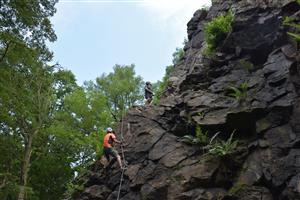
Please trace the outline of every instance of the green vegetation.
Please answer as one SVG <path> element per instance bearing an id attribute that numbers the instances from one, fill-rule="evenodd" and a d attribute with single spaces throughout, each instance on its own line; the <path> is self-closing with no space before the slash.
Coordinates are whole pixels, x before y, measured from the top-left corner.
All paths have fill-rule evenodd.
<path id="1" fill-rule="evenodd" d="M 172 54 L 173 58 L 173 65 L 170 65 L 166 67 L 164 76 L 163 77 L 162 81 L 159 81 L 155 83 L 153 83 L 153 90 L 155 94 L 153 102 L 155 104 L 159 103 L 159 101 L 164 93 L 165 93 L 168 86 L 168 85 L 172 84 L 169 81 L 170 75 L 174 69 L 175 66 L 184 58 L 185 54 L 183 48 L 176 48 L 176 51 Z M 185 38 L 183 45 L 184 44 L 187 42 Z"/>
<path id="2" fill-rule="evenodd" d="M 167 87 L 169 83 L 168 81 L 170 77 L 170 75 L 174 69 L 174 66 L 172 65 L 168 66 L 167 66 L 165 70 L 165 74 L 162 80 L 163 81 L 158 81 L 158 82 L 153 84 L 154 87 L 153 88 L 155 93 L 154 100 L 153 99 L 154 104 L 157 104 L 161 98 Z"/>
<path id="3" fill-rule="evenodd" d="M 83 184 L 77 184 L 69 183 L 67 186 L 67 190 L 66 197 L 72 199 L 74 198 L 81 193 L 84 189 L 84 188 Z"/>
<path id="4" fill-rule="evenodd" d="M 247 185 L 243 183 L 238 183 L 235 185 L 229 190 L 229 194 L 231 195 L 235 195 L 246 190 L 248 186 L 249 185 Z"/>
<path id="5" fill-rule="evenodd" d="M 201 126 L 197 125 L 195 133 L 196 131 L 195 137 L 191 135 L 186 135 L 182 137 L 183 141 L 189 144 L 198 145 L 202 145 L 202 146 L 208 143 L 209 139 L 208 134 L 208 132 L 203 132 L 201 128 Z"/>
<path id="6" fill-rule="evenodd" d="M 17 199 L 21 182 L 20 168 L 23 169 L 25 162 L 28 171 L 26 184 L 23 188 L 25 196 L 31 195 L 30 199 L 59 199 L 65 191 L 67 183 L 74 179 L 74 172 L 81 173 L 89 163 L 99 158 L 102 152 L 102 140 L 105 127 L 113 125 L 113 119 L 120 120 L 123 104 L 127 108 L 143 99 L 140 87 L 143 85 L 141 78 L 134 76 L 134 66 L 115 66 L 115 71 L 106 76 L 99 77 L 98 83 L 88 82 L 82 87 L 76 86 L 75 77 L 71 72 L 48 66 L 39 64 L 27 65 L 21 68 L 14 66 L 5 66 L 0 69 L 0 96 L 1 107 L 0 114 L 1 118 L 0 145 L 0 158 L 3 163 L 0 167 L 0 199 Z M 123 88 L 129 83 L 132 87 Z"/>
<path id="7" fill-rule="evenodd" d="M 295 41 L 300 42 L 300 33 L 299 35 L 300 29 L 300 24 L 297 24 L 295 21 L 297 20 L 291 17 L 285 17 L 283 23 L 284 26 L 288 26 L 294 28 L 295 30 L 295 32 L 287 32 L 288 35 L 292 37 Z M 298 0 L 297 2 L 300 4 Z"/>
<path id="8" fill-rule="evenodd" d="M 229 95 L 230 96 L 234 97 L 238 102 L 246 98 L 247 96 L 248 83 L 247 82 L 243 82 L 240 86 L 236 87 L 232 87 L 234 86 L 229 87 L 230 92 Z"/>
<path id="9" fill-rule="evenodd" d="M 233 137 L 235 131 L 232 132 L 229 138 L 225 141 L 217 138 L 217 136 L 221 133 L 219 132 L 215 133 L 211 138 L 208 136 L 208 132 L 203 132 L 199 124 L 196 128 L 196 136 L 188 135 L 186 135 L 182 137 L 182 141 L 188 144 L 203 146 L 202 147 L 203 150 L 208 151 L 207 155 L 208 154 L 219 157 L 223 157 L 229 154 L 233 153 L 238 144 L 238 140 L 234 140 Z"/>
<path id="10" fill-rule="evenodd" d="M 207 134 L 208 134 L 207 130 L 206 132 L 203 132 L 200 125 L 199 124 L 196 128 L 196 138 L 201 142 L 199 143 L 205 144 L 207 143 L 209 139 Z"/>
<path id="11" fill-rule="evenodd" d="M 254 67 L 253 63 L 250 63 L 252 62 L 245 60 L 247 59 L 241 59 L 239 62 L 242 67 L 247 71 L 249 72 L 250 71 L 254 69 Z"/>
<path id="12" fill-rule="evenodd" d="M 56 41 L 56 36 L 49 19 L 55 12 L 55 6 L 56 0 L 30 1 L 1 1 L 0 11 L 1 15 L 0 20 L 0 116 L 1 120 L 0 125 L 0 199 L 24 199 L 36 200 L 41 199 L 45 200 L 60 199 L 67 188 L 67 184 L 74 179 L 76 173 L 81 173 L 88 164 L 98 159 L 102 152 L 102 146 L 103 132 L 107 126 L 112 126 L 114 121 L 119 121 L 123 108 L 127 109 L 143 100 L 142 81 L 141 77 L 135 75 L 134 65 L 124 66 L 116 65 L 112 73 L 99 77 L 96 82 L 87 82 L 81 87 L 76 84 L 75 76 L 69 71 L 63 69 L 58 65 L 48 65 L 52 60 L 52 54 L 48 49 L 45 43 Z M 80 186 L 72 186 L 77 190 Z"/>
<path id="13" fill-rule="evenodd" d="M 221 140 L 219 140 L 214 143 L 212 143 L 212 145 L 209 150 L 209 153 L 215 156 L 217 156 L 222 157 L 231 153 L 232 153 L 237 146 L 238 142 L 237 140 L 233 140 L 233 136 L 235 131 L 233 131 L 229 138 L 225 141 Z"/>
<path id="14" fill-rule="evenodd" d="M 174 66 L 180 62 L 184 57 L 185 55 L 185 50 L 184 52 L 183 48 L 179 48 L 177 47 L 175 52 L 172 54 L 173 58 L 173 59 L 172 61 Z"/>
<path id="15" fill-rule="evenodd" d="M 207 23 L 204 29 L 205 39 L 207 46 L 205 52 L 208 56 L 209 55 L 213 54 L 218 46 L 222 43 L 227 36 L 228 34 L 231 30 L 231 26 L 234 19 L 234 15 L 232 11 L 228 11 L 225 15 L 221 15 L 215 18 L 211 21 Z"/>
<path id="16" fill-rule="evenodd" d="M 128 66 L 115 65 L 113 69 L 115 71 L 107 75 L 103 74 L 101 77 L 97 78 L 97 83 L 95 86 L 95 90 L 100 92 L 104 96 L 108 99 L 107 106 L 116 123 L 121 119 L 122 112 L 124 108 L 126 112 L 126 109 L 131 107 L 137 103 L 142 103 L 144 93 L 143 89 L 144 83 L 140 76 L 136 76 L 134 68 L 136 65 L 132 64 Z"/>

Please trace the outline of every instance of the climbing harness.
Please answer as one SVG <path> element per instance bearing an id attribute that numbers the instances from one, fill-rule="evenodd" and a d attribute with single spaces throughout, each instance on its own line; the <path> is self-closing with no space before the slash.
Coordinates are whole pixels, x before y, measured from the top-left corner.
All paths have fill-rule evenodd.
<path id="1" fill-rule="evenodd" d="M 119 200 L 120 196 L 121 190 L 123 179 L 125 168 L 127 164 L 125 158 L 123 145 L 121 142 L 121 150 L 123 159 L 124 167 L 123 165 L 122 170 L 120 182 L 118 191 L 117 200 Z M 122 143 L 124 141 L 123 134 L 124 119 L 125 111 L 125 106 L 123 106 L 122 115 L 121 130 L 121 139 Z"/>

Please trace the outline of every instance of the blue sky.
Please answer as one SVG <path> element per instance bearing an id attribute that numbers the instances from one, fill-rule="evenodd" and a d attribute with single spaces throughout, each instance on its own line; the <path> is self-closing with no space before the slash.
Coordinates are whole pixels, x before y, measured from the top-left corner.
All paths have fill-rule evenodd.
<path id="1" fill-rule="evenodd" d="M 129 64 L 134 63 L 136 66 L 135 70 L 137 74 L 142 76 L 145 81 L 150 81 L 154 82 L 161 79 L 164 74 L 165 66 L 172 64 L 172 54 L 177 47 L 181 47 L 183 41 L 186 36 L 186 25 L 195 11 L 204 5 L 208 5 L 211 0 L 60 0 L 56 6 L 57 12 L 52 20 L 58 39 L 55 43 L 49 45 L 55 56 L 54 61 L 59 63 L 65 68 L 70 70 L 75 74 L 78 84 L 82 84 L 85 80 L 94 80 L 103 73 L 108 73 L 112 71 L 112 67 L 116 64 Z"/>

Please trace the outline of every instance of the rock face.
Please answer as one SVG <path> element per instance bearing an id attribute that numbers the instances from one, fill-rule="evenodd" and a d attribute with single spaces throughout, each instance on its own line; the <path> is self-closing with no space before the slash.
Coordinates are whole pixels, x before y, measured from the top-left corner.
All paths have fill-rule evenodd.
<path id="1" fill-rule="evenodd" d="M 161 100 L 159 106 L 137 107 L 130 110 L 124 120 L 125 156 L 128 166 L 124 173 L 124 178 L 120 192 L 120 200 L 156 200 L 160 199 L 175 200 L 212 200 L 216 199 L 275 200 L 300 199 L 300 66 L 297 61 L 298 53 L 295 44 L 286 34 L 287 28 L 281 24 L 285 16 L 299 17 L 300 6 L 293 0 L 244 0 L 236 1 L 215 0 L 209 11 L 198 10 L 188 24 L 188 41 L 185 47 L 185 58 L 179 62 L 172 73 L 172 84 L 177 87 L 175 93 Z M 121 173 L 116 164 L 111 169 L 103 169 L 102 164 L 95 164 L 94 168 L 76 181 L 84 184 L 84 190 L 73 197 L 77 200 L 88 200 L 117 199 Z M 232 30 L 225 39 L 213 58 L 203 57 L 204 39 L 203 31 L 205 23 L 221 13 L 227 12 L 231 8 L 235 14 Z M 222 157 L 213 156 L 200 146 L 183 143 L 179 137 L 190 134 L 195 135 L 196 126 L 201 126 L 202 130 L 207 132 L 210 137 L 220 131 L 219 138 L 227 139 L 235 129 L 235 139 L 239 140 L 238 148 L 232 154 Z M 237 87 L 246 83 L 246 92 L 242 99 L 231 97 L 228 87 Z"/>

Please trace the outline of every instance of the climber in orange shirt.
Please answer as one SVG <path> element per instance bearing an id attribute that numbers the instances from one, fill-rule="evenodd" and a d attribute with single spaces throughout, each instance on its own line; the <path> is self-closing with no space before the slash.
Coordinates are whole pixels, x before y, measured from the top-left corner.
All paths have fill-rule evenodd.
<path id="1" fill-rule="evenodd" d="M 112 160 L 117 159 L 119 165 L 121 169 L 123 169 L 122 165 L 121 158 L 117 151 L 114 147 L 114 144 L 117 143 L 121 144 L 121 141 L 117 140 L 115 134 L 113 132 L 112 128 L 108 127 L 110 128 L 107 128 L 106 135 L 104 136 L 103 147 L 103 151 L 104 155 L 109 163 L 110 161 L 110 156 L 114 157 L 112 158 L 114 159 Z"/>

